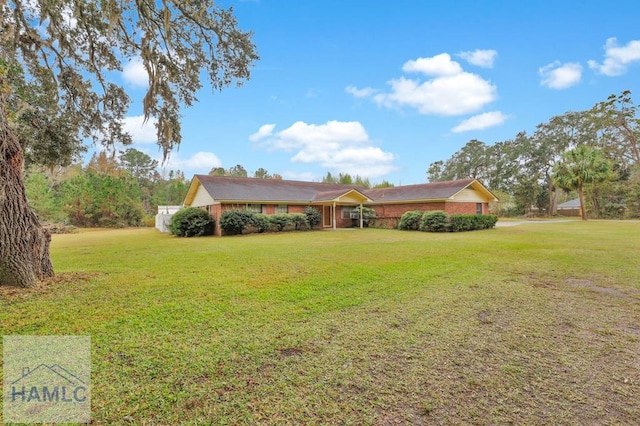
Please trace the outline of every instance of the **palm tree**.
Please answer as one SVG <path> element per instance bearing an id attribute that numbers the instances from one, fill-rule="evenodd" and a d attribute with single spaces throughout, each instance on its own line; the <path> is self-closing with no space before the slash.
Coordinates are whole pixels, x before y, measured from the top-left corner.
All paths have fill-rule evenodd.
<path id="1" fill-rule="evenodd" d="M 587 220 L 587 216 L 585 206 L 583 192 L 584 184 L 601 182 L 607 180 L 611 175 L 612 169 L 610 161 L 606 158 L 601 150 L 596 149 L 583 145 L 562 154 L 562 161 L 554 166 L 553 171 L 553 181 L 556 186 L 567 191 L 572 190 L 577 190 L 579 195 L 582 217 L 583 220 Z"/>

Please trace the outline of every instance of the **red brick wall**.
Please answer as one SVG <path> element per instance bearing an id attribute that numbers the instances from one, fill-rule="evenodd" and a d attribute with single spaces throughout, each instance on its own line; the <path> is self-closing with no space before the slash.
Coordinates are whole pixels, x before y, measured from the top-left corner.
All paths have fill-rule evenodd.
<path id="1" fill-rule="evenodd" d="M 222 211 L 221 205 L 210 205 L 209 207 L 208 205 L 209 214 L 213 217 L 215 224 L 214 235 L 221 236 L 221 232 L 219 220 L 221 215 Z"/>
<path id="2" fill-rule="evenodd" d="M 288 205 L 288 213 L 292 214 L 295 213 L 303 213 L 306 206 L 300 205 Z"/>
<path id="3" fill-rule="evenodd" d="M 433 203 L 415 203 L 397 204 L 377 205 L 371 206 L 375 211 L 377 217 L 382 218 L 398 218 L 408 211 L 414 211 L 418 210 L 422 211 L 445 210 L 445 202 L 435 202 Z"/>
<path id="4" fill-rule="evenodd" d="M 476 214 L 476 202 L 434 202 L 432 203 L 412 203 L 398 204 L 376 205 L 372 206 L 375 211 L 378 218 L 376 222 L 382 227 L 396 225 L 400 217 L 407 211 L 427 211 L 440 210 L 444 211 L 448 214 Z M 483 214 L 489 214 L 489 208 L 488 203 L 483 203 Z"/>

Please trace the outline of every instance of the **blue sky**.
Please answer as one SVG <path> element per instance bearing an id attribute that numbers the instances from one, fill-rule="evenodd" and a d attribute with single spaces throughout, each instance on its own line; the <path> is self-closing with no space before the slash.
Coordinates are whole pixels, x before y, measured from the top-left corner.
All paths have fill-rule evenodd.
<path id="1" fill-rule="evenodd" d="M 580 0 L 562 1 L 436 1 L 400 0 L 392 2 L 351 0 L 256 0 L 219 2 L 225 6 L 233 6 L 241 28 L 253 31 L 260 58 L 253 69 L 251 79 L 241 87 L 213 93 L 208 87 L 199 93 L 200 103 L 183 111 L 183 143 L 172 155 L 168 167 L 181 169 L 188 175 L 208 172 L 212 167 L 242 165 L 251 173 L 261 167 L 286 179 L 319 180 L 327 173 L 347 172 L 370 178 L 373 184 L 385 179 L 397 185 L 426 182 L 426 170 L 431 162 L 446 159 L 473 138 L 489 144 L 513 138 L 520 131 L 534 132 L 536 125 L 566 111 L 587 109 L 611 95 L 629 89 L 640 103 L 640 4 L 637 0 L 601 1 Z M 127 122 L 137 148 L 159 158 L 152 128 L 140 128 L 141 100 L 146 83 L 134 61 L 125 68 L 123 83 L 134 100 Z"/>

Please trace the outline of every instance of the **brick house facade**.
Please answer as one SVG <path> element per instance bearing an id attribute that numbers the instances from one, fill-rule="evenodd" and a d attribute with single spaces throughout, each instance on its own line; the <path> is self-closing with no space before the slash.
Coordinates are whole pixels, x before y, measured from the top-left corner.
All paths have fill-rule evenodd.
<path id="1" fill-rule="evenodd" d="M 364 206 L 371 207 L 377 215 L 376 223 L 380 226 L 395 227 L 403 213 L 414 210 L 442 210 L 450 214 L 460 213 L 469 214 L 488 214 L 488 202 L 497 201 L 496 197 L 477 180 L 472 179 L 411 185 L 378 189 L 366 189 L 349 185 L 281 180 L 194 175 L 183 205 L 206 209 L 216 221 L 215 235 L 221 235 L 219 220 L 222 213 L 227 210 L 248 209 L 268 215 L 279 213 L 302 213 L 306 207 L 310 206 L 317 209 L 322 215 L 321 226 L 325 228 L 343 228 L 363 225 L 362 217 L 354 217 L 353 211 L 355 207 Z"/>

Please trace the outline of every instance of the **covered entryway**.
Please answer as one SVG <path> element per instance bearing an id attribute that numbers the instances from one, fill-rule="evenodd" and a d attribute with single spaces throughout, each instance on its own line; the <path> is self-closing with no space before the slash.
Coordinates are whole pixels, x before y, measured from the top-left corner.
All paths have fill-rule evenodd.
<path id="1" fill-rule="evenodd" d="M 363 216 L 362 211 L 363 204 L 371 201 L 368 197 L 356 189 L 351 189 L 347 190 L 340 190 L 336 191 L 318 192 L 312 203 L 322 205 L 322 214 L 323 218 L 322 223 L 324 228 L 331 228 L 335 229 L 340 228 L 350 227 L 352 221 L 351 217 L 344 219 L 338 214 L 341 206 L 350 206 L 359 207 L 359 228 L 363 228 Z"/>

